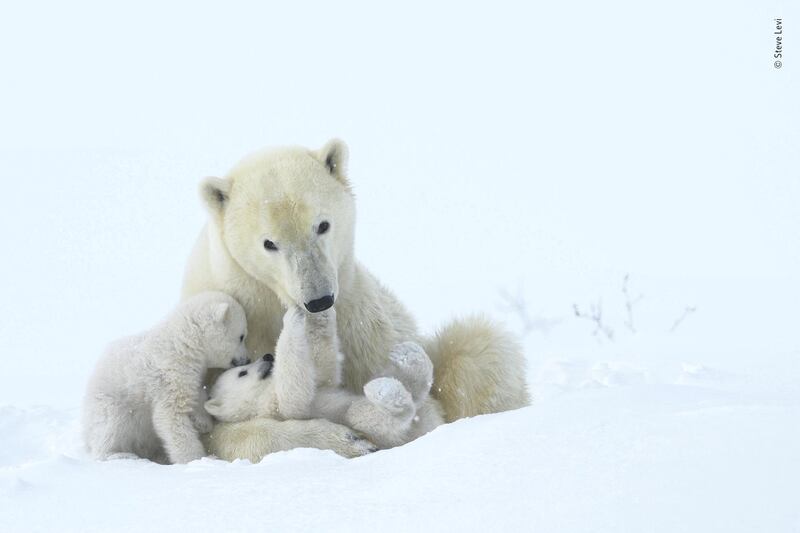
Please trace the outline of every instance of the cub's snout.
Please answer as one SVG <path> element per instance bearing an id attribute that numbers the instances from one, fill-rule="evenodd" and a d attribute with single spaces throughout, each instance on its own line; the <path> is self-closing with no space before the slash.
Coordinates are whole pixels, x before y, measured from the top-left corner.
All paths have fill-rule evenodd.
<path id="1" fill-rule="evenodd" d="M 231 359 L 231 366 L 234 367 L 242 366 L 247 365 L 251 363 L 251 360 L 247 357 L 238 357 L 238 356 Z"/>

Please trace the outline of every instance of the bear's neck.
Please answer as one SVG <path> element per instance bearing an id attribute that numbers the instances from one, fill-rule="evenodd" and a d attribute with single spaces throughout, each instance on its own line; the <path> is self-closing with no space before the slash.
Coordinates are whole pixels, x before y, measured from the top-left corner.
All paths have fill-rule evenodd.
<path id="1" fill-rule="evenodd" d="M 347 258 L 339 267 L 337 273 L 337 281 L 340 294 L 348 294 L 357 276 L 361 268 L 356 262 L 352 254 L 349 254 Z"/>

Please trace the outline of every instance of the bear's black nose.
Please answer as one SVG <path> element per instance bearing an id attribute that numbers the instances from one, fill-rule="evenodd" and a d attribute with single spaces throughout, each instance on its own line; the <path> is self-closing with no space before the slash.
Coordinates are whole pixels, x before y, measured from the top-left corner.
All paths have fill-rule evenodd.
<path id="1" fill-rule="evenodd" d="M 273 354 L 267 353 L 261 358 L 265 361 L 268 362 L 274 362 L 274 356 Z"/>
<path id="2" fill-rule="evenodd" d="M 323 311 L 333 306 L 334 302 L 334 295 L 332 294 L 308 302 L 304 304 L 307 310 L 312 313 L 315 313 Z"/>

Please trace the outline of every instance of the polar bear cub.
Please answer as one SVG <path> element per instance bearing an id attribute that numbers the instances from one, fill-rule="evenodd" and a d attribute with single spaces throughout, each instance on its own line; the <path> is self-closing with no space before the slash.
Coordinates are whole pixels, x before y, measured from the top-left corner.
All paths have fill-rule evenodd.
<path id="1" fill-rule="evenodd" d="M 284 316 L 283 327 L 277 342 L 275 356 L 268 354 L 250 365 L 229 370 L 218 378 L 205 405 L 206 410 L 220 421 L 233 422 L 259 417 L 291 419 L 323 418 L 355 429 L 380 448 L 389 448 L 403 444 L 443 423 L 441 412 L 426 405 L 433 377 L 432 363 L 421 347 L 412 341 L 396 345 L 390 354 L 390 366 L 365 385 L 363 395 L 354 394 L 339 387 L 342 355 L 338 347 L 334 309 L 309 315 L 298 308 L 290 308 Z"/>
<path id="2" fill-rule="evenodd" d="M 90 452 L 95 458 L 104 459 L 116 454 L 132 454 L 162 463 L 184 463 L 203 457 L 206 453 L 198 435 L 212 430 L 214 420 L 202 409 L 206 395 L 201 383 L 208 368 L 226 368 L 230 365 L 249 364 L 244 341 L 247 335 L 247 324 L 244 310 L 232 297 L 220 292 L 203 292 L 185 301 L 158 325 L 142 334 L 121 339 L 111 344 L 97 365 L 89 382 L 84 401 L 83 416 L 83 435 Z"/>

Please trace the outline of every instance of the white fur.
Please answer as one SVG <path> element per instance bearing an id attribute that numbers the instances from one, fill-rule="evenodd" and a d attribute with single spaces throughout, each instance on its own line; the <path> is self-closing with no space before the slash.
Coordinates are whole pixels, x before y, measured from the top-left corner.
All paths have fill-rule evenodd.
<path id="1" fill-rule="evenodd" d="M 396 346 L 390 357 L 391 365 L 384 373 L 396 375 L 401 379 L 380 376 L 364 385 L 364 395 L 357 395 L 341 388 L 325 385 L 317 390 L 318 370 L 314 355 L 324 360 L 323 369 L 330 370 L 329 361 L 336 365 L 342 356 L 329 350 L 312 349 L 310 340 L 322 347 L 337 346 L 334 311 L 330 310 L 312 315 L 291 307 L 284 317 L 284 326 L 278 340 L 274 363 L 266 357 L 245 367 L 232 369 L 220 375 L 213 387 L 210 400 L 205 403 L 206 410 L 222 422 L 235 422 L 259 417 L 281 419 L 323 418 L 355 429 L 382 448 L 400 445 L 420 435 L 420 428 L 432 429 L 444 421 L 437 410 L 417 409 L 427 402 L 433 375 L 432 364 L 420 346 L 410 342 Z"/>
<path id="2" fill-rule="evenodd" d="M 113 342 L 98 363 L 88 385 L 83 406 L 83 433 L 85 442 L 94 458 L 105 459 L 115 454 L 131 453 L 162 463 L 184 463 L 204 456 L 205 452 L 198 433 L 211 431 L 213 421 L 203 407 L 205 396 L 202 381 L 207 369 L 249 362 L 243 340 L 247 335 L 247 324 L 244 309 L 230 296 L 217 292 L 206 292 L 193 297 L 183 303 L 161 323 L 147 332 Z"/>
<path id="3" fill-rule="evenodd" d="M 303 304 L 327 294 L 334 294 L 341 350 L 348 356 L 343 362 L 341 382 L 351 392 L 360 394 L 364 385 L 388 366 L 389 353 L 395 345 L 408 340 L 422 343 L 436 370 L 431 402 L 440 402 L 448 421 L 467 416 L 517 408 L 529 404 L 524 375 L 524 359 L 519 345 L 502 328 L 480 317 L 456 321 L 431 339 L 420 338 L 414 320 L 399 300 L 354 258 L 355 203 L 346 174 L 348 150 L 342 141 L 332 140 L 318 152 L 298 147 L 258 152 L 237 164 L 225 178 L 207 178 L 200 188 L 209 212 L 209 222 L 201 233 L 186 267 L 183 290 L 184 298 L 205 290 L 221 290 L 235 297 L 245 307 L 251 331 L 247 344 L 254 358 L 274 350 L 282 325 L 280 318 L 286 308 Z M 254 423 L 249 433 L 246 422 L 238 422 L 235 430 L 227 431 L 222 423 L 213 429 L 218 449 L 227 448 L 222 455 L 233 456 L 257 441 L 263 427 Z M 317 231 L 324 220 L 331 228 L 321 236 Z M 265 239 L 276 244 L 278 251 L 264 249 Z"/>
<path id="4" fill-rule="evenodd" d="M 227 460 L 239 458 L 258 462 L 268 453 L 291 450 L 298 447 L 331 450 L 340 455 L 349 458 L 362 456 L 376 450 L 374 445 L 346 426 L 323 419 L 295 420 L 282 420 L 266 417 L 258 417 L 242 422 L 230 422 L 216 425 L 212 433 L 201 436 L 208 452 Z"/>

